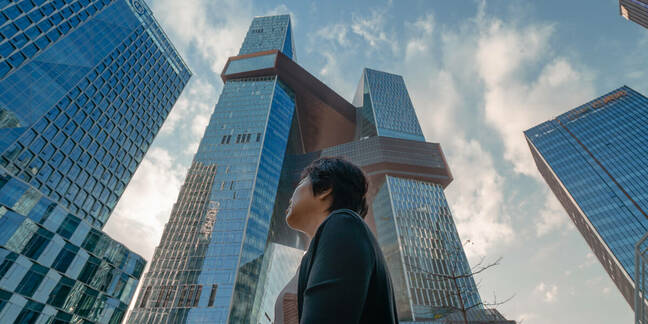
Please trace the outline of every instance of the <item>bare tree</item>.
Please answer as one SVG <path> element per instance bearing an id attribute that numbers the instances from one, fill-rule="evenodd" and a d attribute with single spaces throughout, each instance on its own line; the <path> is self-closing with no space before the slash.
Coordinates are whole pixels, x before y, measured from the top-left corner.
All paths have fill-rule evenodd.
<path id="1" fill-rule="evenodd" d="M 441 266 L 437 271 L 429 269 L 429 267 L 423 268 L 408 262 L 410 269 L 420 272 L 425 280 L 437 282 L 443 282 L 450 285 L 452 290 L 451 295 L 455 297 L 457 304 L 443 305 L 454 312 L 460 312 L 462 316 L 464 324 L 468 324 L 468 312 L 473 309 L 482 306 L 488 308 L 495 308 L 511 300 L 514 296 L 514 294 L 502 301 L 498 301 L 495 294 L 491 302 L 480 301 L 472 304 L 470 296 L 478 293 L 477 289 L 480 283 L 471 284 L 474 280 L 474 276 L 500 264 L 502 256 L 493 262 L 485 263 L 485 257 L 482 257 L 479 262 L 471 267 L 468 264 L 463 248 L 469 244 L 475 244 L 468 240 L 464 243 L 458 243 L 457 239 L 448 237 L 444 237 L 439 241 L 443 245 L 441 249 L 445 258 L 440 262 Z M 443 231 L 437 231 L 438 234 L 445 236 Z"/>

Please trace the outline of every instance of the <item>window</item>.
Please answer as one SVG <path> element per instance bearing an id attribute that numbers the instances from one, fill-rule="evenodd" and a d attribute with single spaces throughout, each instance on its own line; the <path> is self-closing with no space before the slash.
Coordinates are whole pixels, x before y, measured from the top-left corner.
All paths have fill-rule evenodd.
<path id="1" fill-rule="evenodd" d="M 96 290 L 86 287 L 86 288 L 78 302 L 75 311 L 75 313 L 81 316 L 88 317 L 95 305 L 95 303 L 99 294 Z"/>
<path id="2" fill-rule="evenodd" d="M 60 272 L 65 273 L 71 264 L 77 253 L 79 248 L 69 243 L 66 243 L 59 253 L 51 267 Z"/>
<path id="3" fill-rule="evenodd" d="M 183 307 L 185 303 L 187 294 L 188 293 L 187 289 L 190 287 L 186 286 L 182 286 L 181 289 L 180 296 L 178 300 L 178 307 Z"/>
<path id="4" fill-rule="evenodd" d="M 164 303 L 163 301 L 162 307 L 167 307 L 169 302 L 171 298 L 171 294 L 172 294 L 174 290 L 174 286 L 169 286 L 166 294 L 164 298 Z"/>
<path id="5" fill-rule="evenodd" d="M 53 236 L 53 234 L 46 230 L 39 227 L 38 229 L 31 238 L 23 250 L 22 253 L 26 256 L 33 259 L 37 259 L 43 251 L 47 246 Z"/>
<path id="6" fill-rule="evenodd" d="M 89 283 L 99 267 L 100 261 L 97 257 L 90 256 L 84 267 L 79 275 L 78 280 L 85 283 Z"/>
<path id="7" fill-rule="evenodd" d="M 147 287 L 144 293 L 139 306 L 140 308 L 144 308 L 149 297 L 151 292 L 151 286 Z"/>
<path id="8" fill-rule="evenodd" d="M 64 324 L 72 322 L 72 314 L 69 314 L 62 311 L 58 311 L 53 319 L 53 320 L 52 324 Z"/>
<path id="9" fill-rule="evenodd" d="M 25 275 L 21 281 L 16 289 L 17 292 L 29 297 L 31 297 L 38 287 L 42 281 L 48 270 L 48 269 L 42 266 L 37 264 L 33 264 L 29 270 Z"/>
<path id="10" fill-rule="evenodd" d="M 157 299 L 155 303 L 154 307 L 159 307 L 163 299 L 166 294 L 165 293 L 167 289 L 167 287 L 166 286 L 162 286 L 159 291 Z"/>
<path id="11" fill-rule="evenodd" d="M 202 285 L 197 285 L 196 288 L 194 297 L 193 302 L 193 307 L 197 307 L 200 298 L 202 287 Z M 189 306 L 191 306 L 190 304 Z"/>
<path id="12" fill-rule="evenodd" d="M 33 323 L 37 320 L 40 315 L 40 312 L 43 310 L 44 306 L 43 304 L 37 303 L 29 300 L 18 316 L 14 321 L 15 324 L 24 324 Z"/>
<path id="13" fill-rule="evenodd" d="M 51 292 L 48 299 L 47 304 L 50 304 L 56 307 L 63 307 L 66 299 L 74 285 L 76 281 L 66 277 L 62 277 L 57 285 Z"/>
<path id="14" fill-rule="evenodd" d="M 2 28 L 0 31 L 5 37 L 6 38 L 10 38 L 14 36 L 18 31 L 19 30 L 17 26 L 15 24 L 11 23 L 9 23 L 9 24 Z M 11 7 L 14 8 L 16 7 Z"/>
<path id="15" fill-rule="evenodd" d="M 82 244 L 82 247 L 87 250 L 91 252 L 93 252 L 101 238 L 101 233 L 94 229 L 91 229 L 86 238 Z"/>
<path id="16" fill-rule="evenodd" d="M 8 271 L 14 263 L 17 258 L 18 254 L 14 253 L 15 252 L 10 252 L 4 259 L 4 260 L 0 265 L 0 279 L 4 278 L 3 277 Z"/>
<path id="17" fill-rule="evenodd" d="M 70 239 L 70 238 L 76 229 L 80 222 L 80 220 L 76 217 L 71 214 L 67 214 L 66 218 L 65 219 L 56 232 L 65 238 Z"/>
<path id="18" fill-rule="evenodd" d="M 209 299 L 208 307 L 212 307 L 213 306 L 216 293 L 218 286 L 217 284 L 213 284 L 212 287 Z"/>
<path id="19" fill-rule="evenodd" d="M 10 292 L 0 289 L 0 312 L 2 311 L 4 307 L 9 301 L 12 295 Z"/>

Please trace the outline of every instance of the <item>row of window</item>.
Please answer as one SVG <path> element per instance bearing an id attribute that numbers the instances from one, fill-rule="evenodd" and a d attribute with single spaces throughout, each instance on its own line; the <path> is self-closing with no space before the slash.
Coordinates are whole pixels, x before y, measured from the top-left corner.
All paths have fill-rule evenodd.
<path id="1" fill-rule="evenodd" d="M 0 45 L 0 55 L 7 60 L 0 62 L 0 77 L 4 77 L 9 72 L 16 69 L 28 59 L 34 56 L 37 52 L 42 51 L 48 46 L 72 30 L 111 2 L 111 0 L 97 0 L 90 5 L 90 0 L 80 0 L 68 5 L 62 0 L 51 1 L 44 4 L 44 0 L 38 0 L 34 2 L 27 0 L 17 5 L 7 7 L 3 11 L 2 18 L 7 18 L 7 23 L 0 30 L 1 39 L 8 39 Z M 26 14 L 18 18 L 22 11 Z"/>
<path id="2" fill-rule="evenodd" d="M 49 323 L 58 324 L 69 323 L 72 319 L 72 315 L 62 311 L 58 311 L 54 316 L 48 315 L 43 316 L 42 312 L 44 308 L 43 304 L 35 302 L 31 300 L 27 300 L 24 306 L 20 306 L 15 304 L 10 301 L 12 295 L 10 292 L 0 289 L 0 312 L 6 308 L 15 308 L 20 310 L 14 318 L 11 318 L 12 311 L 5 312 L 4 316 L 0 317 L 0 321 L 9 323 L 10 322 L 17 324 L 28 324 L 35 323 L 39 319 L 44 322 L 48 319 Z M 119 322 L 111 321 L 110 324 L 116 324 Z"/>
<path id="3" fill-rule="evenodd" d="M 241 134 L 237 134 L 236 140 L 235 144 L 244 143 L 249 143 L 252 137 L 253 133 L 245 133 Z M 223 135 L 222 139 L 221 140 L 221 144 L 230 144 L 231 139 L 233 135 Z M 260 142 L 261 137 L 261 133 L 256 133 L 256 142 Z"/>
<path id="4" fill-rule="evenodd" d="M 139 308 L 156 308 L 160 307 L 164 308 L 171 307 L 197 307 L 199 302 L 203 286 L 201 285 L 184 285 L 180 286 L 163 286 L 159 287 L 149 286 L 145 288 L 142 296 L 138 305 Z M 207 307 L 213 307 L 216 294 L 218 288 L 218 284 L 212 284 Z M 148 304 L 152 291 L 154 291 L 156 296 L 151 300 L 151 304 Z M 176 296 L 176 292 L 178 293 L 177 297 L 174 304 L 174 299 Z"/>

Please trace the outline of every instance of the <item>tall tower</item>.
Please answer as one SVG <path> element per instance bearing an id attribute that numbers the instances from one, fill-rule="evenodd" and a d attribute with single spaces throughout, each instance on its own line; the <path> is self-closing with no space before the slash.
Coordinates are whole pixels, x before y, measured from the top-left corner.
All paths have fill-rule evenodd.
<path id="1" fill-rule="evenodd" d="M 395 288 L 399 317 L 403 320 L 415 321 L 434 319 L 450 314 L 463 302 L 465 309 L 480 304 L 481 300 L 472 276 L 465 276 L 457 281 L 443 280 L 443 276 L 455 276 L 470 274 L 470 269 L 444 193 L 444 188 L 450 184 L 453 178 L 439 144 L 426 142 L 404 81 L 399 75 L 364 68 L 352 105 L 357 107 L 356 139 L 352 142 L 328 148 L 322 152 L 322 156 L 341 155 L 361 166 L 369 177 L 371 185 L 369 193 L 371 206 L 367 221 L 373 227 L 386 259 Z M 456 293 L 461 290 L 461 302 Z"/>
<path id="2" fill-rule="evenodd" d="M 295 106 L 295 93 L 275 75 L 226 78 L 222 93 L 212 115 L 162 237 L 160 244 L 155 251 L 149 272 L 145 275 L 140 295 L 129 319 L 130 323 L 223 323 L 230 317 L 231 323 L 241 323 L 241 318 L 249 317 L 256 284 L 268 233 L 268 226 L 272 212 Z M 239 54 L 228 62 L 224 74 L 244 74 L 254 69 L 273 67 L 279 50 L 287 60 L 291 60 L 293 53 L 290 18 L 285 16 L 259 17 L 253 20 Z"/>
<path id="3" fill-rule="evenodd" d="M 284 284 L 294 275 L 308 242 L 285 224 L 285 211 L 302 169 L 312 161 L 322 156 L 343 156 L 362 167 L 370 179 L 369 193 L 372 207 L 366 220 L 376 235 L 386 256 L 395 286 L 400 317 L 404 320 L 434 319 L 446 314 L 460 303 L 454 292 L 460 288 L 466 308 L 480 304 L 480 299 L 473 278 L 468 276 L 454 283 L 446 280 L 424 280 L 423 272 L 446 275 L 469 272 L 468 264 L 443 192 L 452 179 L 439 144 L 425 141 L 402 77 L 369 69 L 364 70 L 353 106 L 297 64 L 289 15 L 254 18 L 238 56 L 230 57 L 221 74 L 224 87 L 201 142 L 143 283 L 128 323 L 271 323 L 274 318 L 274 301 Z"/>
<path id="4" fill-rule="evenodd" d="M 644 27 L 644 28 L 648 28 L 648 0 L 619 0 L 619 8 L 621 16 L 628 20 L 630 20 Z"/>
<path id="5" fill-rule="evenodd" d="M 524 132 L 538 170 L 563 206 L 591 249 L 629 304 L 633 307 L 635 270 L 634 247 L 637 242 L 648 230 L 648 119 L 648 99 L 627 86 L 615 90 Z"/>
<path id="6" fill-rule="evenodd" d="M 102 229 L 129 181 L 190 76 L 190 72 L 154 19 L 149 9 L 137 0 L 89 0 L 67 1 L 24 0 L 0 3 L 0 322 L 80 322 L 119 323 L 123 318 L 145 264 L 143 259 L 103 233 Z"/>

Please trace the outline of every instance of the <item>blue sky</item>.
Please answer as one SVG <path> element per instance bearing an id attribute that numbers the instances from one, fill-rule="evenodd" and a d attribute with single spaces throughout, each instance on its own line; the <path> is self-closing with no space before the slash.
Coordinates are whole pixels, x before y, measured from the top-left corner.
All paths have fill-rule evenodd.
<path id="1" fill-rule="evenodd" d="M 446 192 L 462 239 L 472 241 L 467 250 L 470 260 L 503 258 L 501 265 L 479 276 L 481 298 L 490 301 L 516 295 L 512 301 L 498 308 L 508 317 L 526 323 L 629 323 L 634 319 L 631 310 L 535 169 L 522 131 L 624 84 L 648 95 L 648 73 L 645 69 L 648 50 L 648 31 L 618 15 L 618 0 L 585 1 L 337 1 L 315 2 L 300 1 L 200 0 L 146 0 L 156 17 L 189 65 L 194 74 L 118 204 L 105 231 L 150 260 L 223 84 L 219 76 L 227 57 L 236 55 L 253 16 L 288 13 L 292 15 L 298 63 L 350 101 L 364 66 L 403 75 L 427 140 L 442 144 L 455 179 Z"/>

